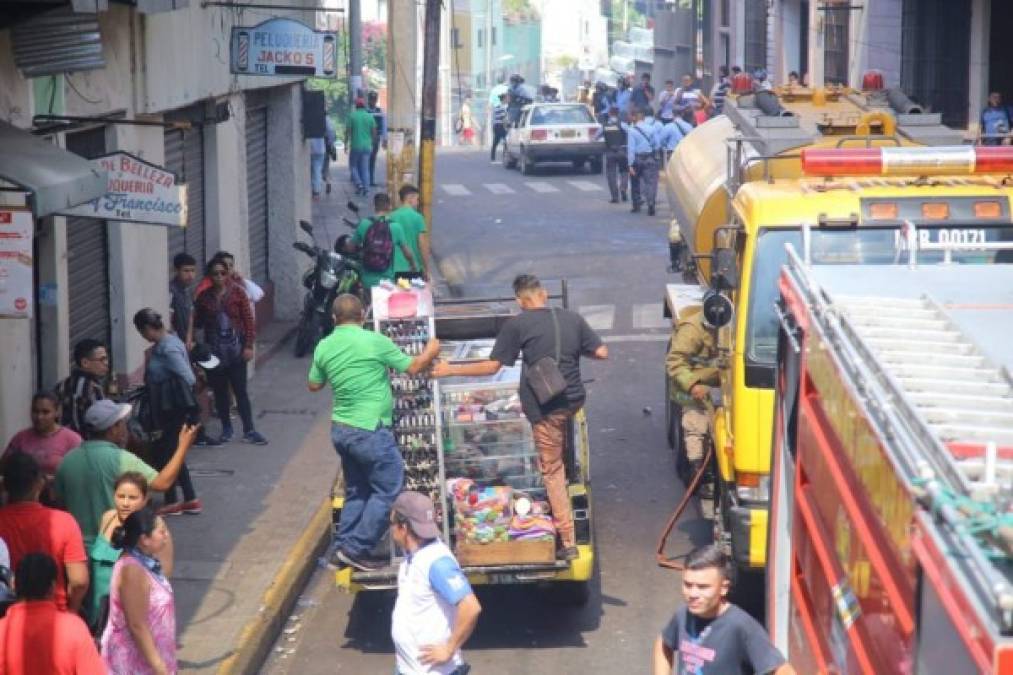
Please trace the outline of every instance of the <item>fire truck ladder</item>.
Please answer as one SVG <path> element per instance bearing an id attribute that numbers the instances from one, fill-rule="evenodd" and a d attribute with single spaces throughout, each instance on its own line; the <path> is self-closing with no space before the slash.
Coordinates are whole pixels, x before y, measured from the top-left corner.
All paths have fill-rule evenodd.
<path id="1" fill-rule="evenodd" d="M 849 375 L 858 396 L 886 441 L 898 470 L 920 501 L 946 524 L 952 542 L 968 554 L 958 562 L 976 595 L 1007 635 L 1013 632 L 1013 584 L 1009 576 L 1009 560 L 1013 553 L 1013 532 L 1008 524 L 1013 490 L 1013 381 L 1008 372 L 990 361 L 932 298 L 868 297 L 826 293 L 809 273 L 803 260 L 791 249 L 788 267 L 803 281 L 815 315 L 828 340 L 837 345 L 840 365 Z M 973 520 L 984 512 L 1006 520 L 1005 527 L 995 527 L 982 535 Z"/>

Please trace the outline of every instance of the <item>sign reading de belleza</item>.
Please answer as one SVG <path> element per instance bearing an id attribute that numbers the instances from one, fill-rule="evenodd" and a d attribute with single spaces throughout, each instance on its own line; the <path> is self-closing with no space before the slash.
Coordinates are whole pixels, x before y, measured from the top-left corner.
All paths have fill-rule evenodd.
<path id="1" fill-rule="evenodd" d="M 0 208 L 0 317 L 31 318 L 33 309 L 33 235 L 34 221 L 30 209 Z"/>
<path id="2" fill-rule="evenodd" d="M 336 33 L 316 31 L 305 25 L 294 20 L 285 18 L 275 18 L 263 22 L 253 27 L 233 27 L 231 32 L 230 49 L 230 69 L 232 73 L 251 75 L 300 75 L 332 78 L 336 77 Z"/>
<path id="3" fill-rule="evenodd" d="M 117 152 L 91 160 L 97 167 L 109 173 L 107 192 L 99 198 L 60 212 L 62 216 L 67 215 L 174 226 L 185 226 L 187 222 L 187 188 L 185 184 L 177 183 L 175 174 L 163 168 L 145 161 L 126 152 Z"/>

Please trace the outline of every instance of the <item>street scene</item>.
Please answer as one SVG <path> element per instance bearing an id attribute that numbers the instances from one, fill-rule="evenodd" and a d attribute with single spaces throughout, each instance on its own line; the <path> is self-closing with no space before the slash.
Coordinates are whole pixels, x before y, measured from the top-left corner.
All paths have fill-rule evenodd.
<path id="1" fill-rule="evenodd" d="M 0 4 L 0 348 L 0 671 L 13 674 L 559 673 L 1013 675 L 1013 105 L 1013 77 L 1000 47 L 1013 10 L 998 0 L 825 0 L 453 0 L 273 0 L 48 0 Z"/>

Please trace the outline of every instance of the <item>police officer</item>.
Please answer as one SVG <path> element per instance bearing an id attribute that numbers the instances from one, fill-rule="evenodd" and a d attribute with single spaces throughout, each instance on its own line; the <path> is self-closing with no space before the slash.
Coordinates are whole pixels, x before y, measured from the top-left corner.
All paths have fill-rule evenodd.
<path id="1" fill-rule="evenodd" d="M 508 91 L 509 95 L 508 112 L 508 118 L 511 126 L 516 126 L 519 122 L 523 107 L 533 102 L 523 84 L 525 80 L 522 76 L 515 74 L 509 78 L 510 85 Z"/>
<path id="2" fill-rule="evenodd" d="M 678 465 L 682 477 L 687 486 L 702 464 L 705 452 L 705 445 L 712 429 L 713 404 L 711 390 L 719 385 L 717 328 L 730 320 L 730 314 L 726 317 L 703 308 L 698 311 L 692 311 L 677 323 L 666 360 L 666 369 L 673 386 L 670 394 L 673 400 L 681 406 L 682 413 L 681 424 L 686 455 L 684 459 L 680 454 Z M 710 309 L 710 299 L 717 295 L 712 289 L 705 294 L 704 305 Z"/>
<path id="3" fill-rule="evenodd" d="M 656 129 L 653 123 L 645 122 L 645 110 L 634 109 L 632 112 L 634 123 L 627 131 L 627 159 L 632 180 L 632 213 L 640 212 L 641 201 L 646 201 L 649 216 L 654 216 L 658 181 L 658 170 Z"/>
<path id="4" fill-rule="evenodd" d="M 624 202 L 628 201 L 629 167 L 627 160 L 627 131 L 619 119 L 619 107 L 612 103 L 608 110 L 608 116 L 603 125 L 603 133 L 606 146 L 605 159 L 605 174 L 611 196 L 610 203 L 618 203 L 620 199 Z"/>
<path id="5" fill-rule="evenodd" d="M 679 117 L 675 117 L 672 121 L 665 123 L 659 131 L 657 137 L 659 146 L 662 153 L 662 160 L 666 165 L 677 145 L 693 128 L 692 126 Z"/>

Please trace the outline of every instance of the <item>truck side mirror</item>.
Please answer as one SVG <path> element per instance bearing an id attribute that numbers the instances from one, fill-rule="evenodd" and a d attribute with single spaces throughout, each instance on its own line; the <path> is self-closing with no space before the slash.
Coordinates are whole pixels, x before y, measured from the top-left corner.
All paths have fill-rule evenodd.
<path id="1" fill-rule="evenodd" d="M 734 248 L 714 248 L 712 258 L 711 287 L 717 290 L 733 290 L 737 288 L 738 281 L 737 257 Z"/>

